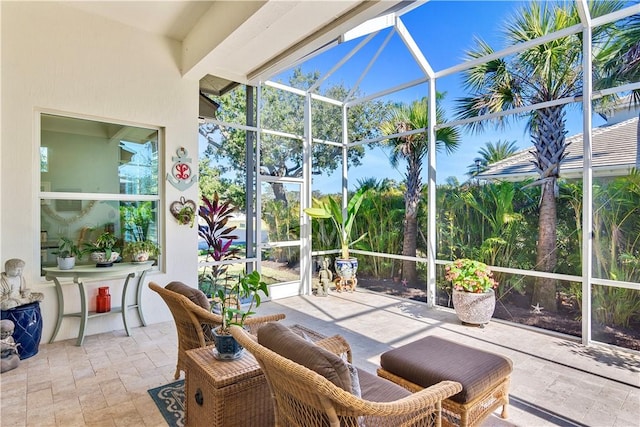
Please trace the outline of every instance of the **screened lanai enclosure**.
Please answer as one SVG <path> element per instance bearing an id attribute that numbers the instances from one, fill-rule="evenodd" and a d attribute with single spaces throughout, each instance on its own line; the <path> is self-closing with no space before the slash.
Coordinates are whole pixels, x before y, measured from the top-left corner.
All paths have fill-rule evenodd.
<path id="1" fill-rule="evenodd" d="M 331 44 L 254 86 L 237 85 L 223 94 L 203 94 L 216 103 L 215 117 L 202 118 L 200 129 L 200 195 L 238 208 L 223 215 L 226 227 L 238 227 L 223 236 L 224 248 L 212 252 L 202 238 L 200 249 L 200 288 L 206 289 L 223 283 L 243 268 L 258 268 L 272 285 L 270 298 L 312 293 L 318 281 L 317 271 L 322 259 L 339 254 L 339 240 L 329 220 L 312 220 L 303 210 L 332 196 L 345 207 L 351 193 L 362 187 L 370 188 L 354 224 L 353 237 L 364 236 L 350 251 L 359 259 L 359 287 L 424 301 L 427 307 L 450 307 L 450 285 L 444 278 L 444 265 L 458 258 L 474 258 L 490 265 L 498 282 L 495 318 L 579 338 L 586 344 L 596 341 L 640 351 L 640 123 L 640 5 L 636 2 L 497 2 L 488 22 L 471 3 L 436 1 L 409 5 L 359 26 Z M 201 234 L 212 232 L 200 220 Z"/>

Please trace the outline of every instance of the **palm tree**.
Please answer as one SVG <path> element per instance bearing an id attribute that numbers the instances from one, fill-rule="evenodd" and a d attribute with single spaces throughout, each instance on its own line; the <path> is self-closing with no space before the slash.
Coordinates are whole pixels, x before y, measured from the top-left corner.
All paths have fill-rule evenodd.
<path id="1" fill-rule="evenodd" d="M 640 81 L 640 15 L 636 14 L 624 19 L 620 24 L 620 33 L 618 38 L 614 42 L 610 43 L 610 55 L 601 67 L 602 69 L 603 78 L 595 83 L 597 88 L 602 88 L 611 87 L 621 84 Z M 637 127 L 637 146 L 636 167 L 640 167 L 640 120 Z M 632 93 L 630 105 L 640 105 L 640 89 L 636 89 Z"/>
<path id="2" fill-rule="evenodd" d="M 578 33 L 553 40 L 505 58 L 495 59 L 467 70 L 465 77 L 465 86 L 471 95 L 457 100 L 457 117 L 462 119 L 563 98 L 582 95 L 583 72 L 582 67 L 582 34 Z M 536 267 L 538 271 L 553 272 L 557 263 L 556 243 L 557 239 L 557 225 L 556 202 L 560 164 L 565 155 L 565 105 L 557 105 L 525 113 L 500 117 L 497 124 L 504 125 L 510 120 L 528 118 L 528 127 L 534 147 L 533 161 L 540 178 L 533 184 L 541 186 Z M 507 43 L 514 45 L 532 40 L 579 23 L 580 19 L 575 3 L 532 2 L 520 9 L 511 21 L 506 24 L 504 33 Z M 538 303 L 549 311 L 556 311 L 556 280 L 539 278 L 534 285 L 532 303 Z M 589 2 L 591 16 L 600 16 L 622 8 L 624 3 L 616 1 Z M 616 24 L 606 24 L 593 29 L 592 39 L 595 46 L 606 45 L 611 39 Z M 476 59 L 494 53 L 494 49 L 478 38 L 476 48 L 467 53 L 468 59 Z M 593 52 L 595 65 L 604 61 L 598 56 L 607 51 L 595 48 Z M 481 121 L 470 124 L 471 130 L 481 130 L 485 124 Z"/>
<path id="3" fill-rule="evenodd" d="M 640 81 L 640 15 L 636 14 L 629 17 L 623 20 L 619 23 L 619 31 L 616 38 L 612 38 L 610 42 L 603 49 L 603 61 L 599 69 L 599 79 L 595 80 L 594 85 L 596 89 L 608 88 L 627 83 Z M 633 100 L 636 104 L 640 103 L 640 90 L 633 91 Z"/>
<path id="4" fill-rule="evenodd" d="M 479 157 L 474 160 L 474 164 L 468 166 L 467 176 L 468 175 L 472 177 L 477 175 L 487 169 L 489 165 L 509 157 L 518 151 L 517 141 L 508 141 L 498 140 L 495 144 L 492 142 L 486 142 L 484 147 L 481 147 L 478 152 Z"/>
<path id="5" fill-rule="evenodd" d="M 397 167 L 400 160 L 406 161 L 406 191 L 404 196 L 405 206 L 404 233 L 402 255 L 415 257 L 417 246 L 417 223 L 418 205 L 421 199 L 422 181 L 421 175 L 423 162 L 428 151 L 428 144 L 426 131 L 387 140 L 392 149 L 390 160 L 392 166 Z M 427 128 L 429 115 L 426 97 L 421 100 L 415 101 L 410 105 L 400 104 L 393 109 L 390 118 L 381 125 L 381 130 L 384 134 L 389 135 L 420 129 Z M 444 148 L 449 153 L 453 152 L 460 144 L 460 136 L 457 128 L 445 128 L 436 131 L 436 145 L 437 149 Z M 404 279 L 410 284 L 416 284 L 418 279 L 415 261 L 403 261 L 402 274 Z M 445 95 L 438 93 L 436 97 L 436 120 L 440 123 L 445 121 L 445 111 L 439 104 Z"/>

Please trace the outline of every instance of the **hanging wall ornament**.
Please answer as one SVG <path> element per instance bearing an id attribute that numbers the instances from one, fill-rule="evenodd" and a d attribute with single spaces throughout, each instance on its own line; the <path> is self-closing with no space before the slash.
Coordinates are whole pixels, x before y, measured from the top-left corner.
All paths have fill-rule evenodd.
<path id="1" fill-rule="evenodd" d="M 171 170 L 171 174 L 167 173 L 167 180 L 175 187 L 179 190 L 183 191 L 190 187 L 197 179 L 197 175 L 193 172 L 190 164 L 192 159 L 188 157 L 188 152 L 184 147 L 180 147 L 176 152 L 177 156 L 171 158 L 175 162 Z"/>
<path id="2" fill-rule="evenodd" d="M 181 197 L 179 201 L 174 201 L 170 206 L 170 210 L 171 214 L 175 217 L 178 222 L 183 225 L 188 225 L 191 227 L 193 227 L 195 217 L 197 209 L 196 203 L 192 200 Z"/>

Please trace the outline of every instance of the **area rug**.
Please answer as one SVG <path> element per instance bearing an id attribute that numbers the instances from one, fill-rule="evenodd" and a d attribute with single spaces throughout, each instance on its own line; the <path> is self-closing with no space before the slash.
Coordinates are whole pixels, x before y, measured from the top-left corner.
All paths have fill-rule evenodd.
<path id="1" fill-rule="evenodd" d="M 184 427 L 184 421 L 185 407 L 184 402 L 185 398 L 184 391 L 184 380 L 181 380 L 148 390 L 149 393 L 168 424 L 171 427 Z"/>

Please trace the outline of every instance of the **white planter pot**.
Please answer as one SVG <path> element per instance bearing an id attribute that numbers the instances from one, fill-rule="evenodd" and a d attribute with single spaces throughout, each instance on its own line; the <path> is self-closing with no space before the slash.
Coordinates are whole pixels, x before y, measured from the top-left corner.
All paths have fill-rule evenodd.
<path id="1" fill-rule="evenodd" d="M 464 323 L 479 325 L 487 324 L 490 320 L 495 310 L 495 294 L 493 290 L 483 293 L 473 293 L 454 290 L 452 297 L 454 308 L 459 319 Z"/>
<path id="2" fill-rule="evenodd" d="M 144 262 L 148 260 L 150 255 L 149 256 L 149 252 L 145 251 L 141 252 L 135 253 L 132 255 L 132 262 Z"/>
<path id="3" fill-rule="evenodd" d="M 108 260 L 106 257 L 106 253 L 104 252 L 92 252 L 90 256 L 92 261 L 96 262 L 99 266 L 108 266 L 117 260 L 119 256 L 119 252 L 113 252 L 112 251 L 111 256 Z"/>
<path id="4" fill-rule="evenodd" d="M 74 268 L 76 259 L 75 257 L 67 257 L 65 258 L 57 257 L 57 264 L 59 269 L 62 270 L 69 270 Z"/>
<path id="5" fill-rule="evenodd" d="M 341 277 L 346 280 L 351 279 L 356 276 L 358 265 L 358 260 L 355 258 L 344 259 L 336 258 L 335 261 L 335 267 L 337 275 Z"/>

